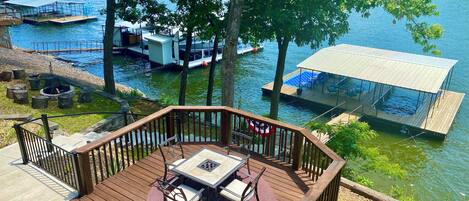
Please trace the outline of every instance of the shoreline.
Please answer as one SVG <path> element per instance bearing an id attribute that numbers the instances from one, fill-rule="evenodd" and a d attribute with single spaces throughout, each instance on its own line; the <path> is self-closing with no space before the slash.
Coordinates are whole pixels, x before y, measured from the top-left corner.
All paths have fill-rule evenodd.
<path id="1" fill-rule="evenodd" d="M 20 68 L 21 69 L 25 69 L 27 73 L 53 74 L 60 77 L 94 88 L 98 88 L 102 89 L 104 85 L 104 80 L 97 76 L 93 75 L 88 72 L 75 68 L 72 63 L 67 62 L 50 55 L 37 54 L 25 52 L 24 50 L 19 48 L 11 49 L 0 47 L 0 71 Z M 116 88 L 119 92 L 129 93 L 135 90 L 143 94 L 143 93 L 136 89 L 116 82 Z M 52 69 L 49 68 L 50 64 L 52 64 Z"/>

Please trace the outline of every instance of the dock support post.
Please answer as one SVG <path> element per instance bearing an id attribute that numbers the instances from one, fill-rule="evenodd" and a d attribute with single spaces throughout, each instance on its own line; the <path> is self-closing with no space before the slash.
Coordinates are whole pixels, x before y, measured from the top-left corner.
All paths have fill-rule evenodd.
<path id="1" fill-rule="evenodd" d="M 426 129 L 428 121 L 428 120 L 430 113 L 431 108 L 433 100 L 433 93 L 430 98 L 429 106 L 428 107 L 427 114 L 426 116 L 424 129 Z"/>
<path id="2" fill-rule="evenodd" d="M 421 93 L 419 90 L 418 97 L 416 105 L 415 112 L 417 112 L 420 102 L 421 94 Z"/>
<path id="3" fill-rule="evenodd" d="M 358 100 L 360 101 L 361 99 L 363 84 L 363 80 L 361 80 L 361 82 L 360 87 Z"/>

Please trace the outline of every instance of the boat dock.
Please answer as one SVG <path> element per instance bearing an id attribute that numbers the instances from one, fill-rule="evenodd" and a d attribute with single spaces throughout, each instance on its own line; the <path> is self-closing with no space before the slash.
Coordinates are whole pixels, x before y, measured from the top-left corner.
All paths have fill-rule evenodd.
<path id="1" fill-rule="evenodd" d="M 464 98 L 465 94 L 448 90 L 450 85 L 453 66 L 456 61 L 424 56 L 420 57 L 411 54 L 386 51 L 381 55 L 394 55 L 394 61 L 399 60 L 396 64 L 404 62 L 404 58 L 412 58 L 422 66 L 417 72 L 423 76 L 409 81 L 405 79 L 411 79 L 413 73 L 411 64 L 405 65 L 409 72 L 405 75 L 397 76 L 385 81 L 378 79 L 373 79 L 373 75 L 369 73 L 372 69 L 360 71 L 360 77 L 352 73 L 354 62 L 350 61 L 354 53 L 347 53 L 346 49 L 350 49 L 354 52 L 364 52 L 362 47 L 354 46 L 359 50 L 355 51 L 353 47 L 346 45 L 334 50 L 325 50 L 333 53 L 337 52 L 351 54 L 346 57 L 349 62 L 342 63 L 343 67 L 352 66 L 352 68 L 346 69 L 348 74 L 341 72 L 339 68 L 333 69 L 325 68 L 330 63 L 340 63 L 340 56 L 328 63 L 323 57 L 319 58 L 323 64 L 313 62 L 319 57 L 312 56 L 299 65 L 298 69 L 284 76 L 284 84 L 281 90 L 281 96 L 296 99 L 329 107 L 339 107 L 344 111 L 351 111 L 357 108 L 361 108 L 352 115 L 343 113 L 328 123 L 344 122 L 344 118 L 356 119 L 362 116 L 413 128 L 442 137 L 448 134 Z M 398 114 L 379 107 L 395 95 L 402 96 L 396 89 L 404 88 L 414 95 L 415 108 L 410 110 L 408 114 Z M 321 84 L 317 83 L 314 77 L 326 71 L 329 78 Z M 262 90 L 265 95 L 269 95 L 273 89 L 273 82 L 263 85 Z M 438 68 L 425 66 L 421 63 L 426 59 L 434 61 L 432 63 L 442 65 Z M 366 62 L 363 58 L 358 66 L 366 68 Z M 398 103 L 392 101 L 391 106 L 399 108 Z M 385 74 L 390 76 L 394 74 L 393 69 Z M 305 68 L 308 63 L 315 67 L 310 69 Z M 405 69 L 394 68 L 398 71 L 405 72 Z M 428 87 L 431 84 L 435 84 L 435 88 Z M 433 76 L 433 80 L 424 76 Z M 384 49 L 369 54 L 376 54 Z M 440 75 L 431 71 L 438 71 Z M 429 84 L 419 86 L 425 82 Z M 341 86 L 334 90 L 334 86 Z M 409 87 L 412 83 L 415 87 Z M 371 77 L 365 79 L 366 75 Z M 393 82 L 401 84 L 390 84 Z M 430 68 L 426 72 L 425 68 Z M 374 55 L 373 58 L 378 58 Z"/>

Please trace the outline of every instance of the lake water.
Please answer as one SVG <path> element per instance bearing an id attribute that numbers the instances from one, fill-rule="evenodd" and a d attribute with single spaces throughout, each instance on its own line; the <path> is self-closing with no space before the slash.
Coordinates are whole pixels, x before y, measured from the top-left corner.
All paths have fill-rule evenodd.
<path id="1" fill-rule="evenodd" d="M 407 139 L 410 135 L 400 134 L 399 129 L 386 126 L 374 126 L 381 135 L 369 145 L 378 146 L 393 162 L 398 162 L 408 171 L 409 177 L 405 179 L 394 179 L 371 172 L 363 172 L 374 179 L 376 188 L 386 193 L 390 193 L 391 185 L 397 184 L 413 193 L 418 200 L 469 200 L 469 126 L 469 103 L 467 97 L 446 140 L 444 141 L 419 137 L 415 139 Z M 444 57 L 459 60 L 455 70 L 451 90 L 469 94 L 469 66 L 469 0 L 437 0 L 440 16 L 426 19 L 428 21 L 442 24 L 445 30 L 444 38 L 436 42 Z M 277 52 L 276 43 L 266 42 L 264 50 L 256 54 L 240 57 L 236 71 L 236 107 L 259 114 L 267 114 L 269 109 L 269 97 L 262 97 L 261 86 L 272 81 L 274 76 Z M 421 47 L 414 44 L 409 33 L 404 28 L 402 23 L 392 24 L 392 18 L 380 9 L 375 9 L 369 19 L 364 19 L 357 15 L 350 18 L 350 32 L 337 42 L 422 54 Z M 134 58 L 116 57 L 115 62 L 116 81 L 141 90 L 151 98 L 157 98 L 163 94 L 176 99 L 179 82 L 179 72 L 156 71 L 145 74 L 146 62 Z M 99 20 L 95 22 L 63 26 L 34 26 L 25 24 L 11 29 L 12 37 L 16 46 L 28 48 L 35 41 L 82 40 L 101 39 L 104 16 L 99 16 Z M 290 102 L 282 101 L 280 108 L 280 119 L 294 124 L 301 125 L 321 112 L 311 106 Z M 188 85 L 187 100 L 189 104 L 202 105 L 205 101 L 208 72 L 207 68 L 190 70 Z M 82 54 L 66 54 L 60 56 L 76 63 L 77 67 L 102 77 L 102 53 L 84 53 Z M 286 73 L 295 70 L 297 64 L 315 52 L 308 47 L 299 47 L 291 45 L 287 56 Z M 220 79 L 217 77 L 214 98 L 217 102 L 220 95 Z M 104 8 L 104 1 L 93 1 L 93 5 L 96 10 Z"/>

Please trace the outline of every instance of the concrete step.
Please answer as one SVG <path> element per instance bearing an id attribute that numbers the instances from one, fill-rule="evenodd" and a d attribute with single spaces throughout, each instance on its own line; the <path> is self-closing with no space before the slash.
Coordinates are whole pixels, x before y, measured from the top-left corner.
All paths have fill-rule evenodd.
<path id="1" fill-rule="evenodd" d="M 54 144 L 68 151 L 72 151 L 74 149 L 85 145 L 90 142 L 94 141 L 108 134 L 109 132 L 98 133 L 94 132 L 91 132 L 84 135 L 82 134 L 75 134 L 71 136 L 66 136 L 60 135 L 54 136 L 53 140 L 52 140 Z"/>
<path id="2" fill-rule="evenodd" d="M 26 121 L 31 119 L 32 117 L 32 115 L 30 114 L 1 114 L 0 116 L 0 120 L 7 120 L 22 121 Z"/>

